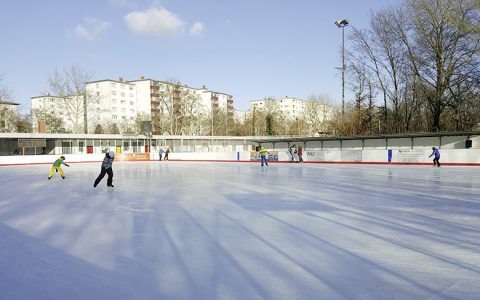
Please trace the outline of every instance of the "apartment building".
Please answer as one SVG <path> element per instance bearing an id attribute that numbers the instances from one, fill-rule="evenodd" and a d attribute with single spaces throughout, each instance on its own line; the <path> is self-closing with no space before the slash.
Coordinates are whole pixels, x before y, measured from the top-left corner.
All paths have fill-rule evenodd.
<path id="1" fill-rule="evenodd" d="M 4 101 L 0 101 L 0 132 L 15 132 L 17 127 L 16 128 L 17 111 L 17 107 L 19 104 L 11 102 Z"/>
<path id="2" fill-rule="evenodd" d="M 121 77 L 116 80 L 110 80 L 110 79 L 88 82 L 86 85 L 86 90 L 91 100 L 96 102 L 97 120 L 100 124 L 107 122 L 115 123 L 124 122 L 133 122 L 140 112 L 150 116 L 150 104 L 139 101 L 137 93 L 137 85 L 127 82 Z"/>
<path id="3" fill-rule="evenodd" d="M 275 109 L 279 110 L 283 113 L 290 119 L 295 120 L 293 119 L 302 117 L 302 115 L 308 102 L 308 101 L 290 97 L 285 97 L 281 99 L 267 99 L 250 101 L 250 110 L 252 111 L 254 108 L 258 110 L 262 110 Z"/>
<path id="4" fill-rule="evenodd" d="M 195 93 L 199 95 L 202 105 L 202 106 L 206 108 L 208 112 L 213 110 L 220 109 L 232 113 L 234 109 L 233 104 L 233 96 L 225 93 L 214 91 L 208 90 L 205 85 L 201 89 L 196 89 Z"/>
<path id="5" fill-rule="evenodd" d="M 150 79 L 141 76 L 139 80 L 127 81 L 120 77 L 116 80 L 105 79 L 86 83 L 86 95 L 88 123 L 88 132 L 94 132 L 96 125 L 107 126 L 114 124 L 122 131 L 121 124 L 133 123 L 140 114 L 145 119 L 150 120 L 162 112 L 174 110 L 173 114 L 182 114 L 182 102 L 187 95 L 191 95 L 200 101 L 198 106 L 193 109 L 193 113 L 209 115 L 211 111 L 223 108 L 233 115 L 233 95 L 208 90 L 205 86 L 201 88 L 192 88 L 185 85 L 179 85 L 169 82 Z M 83 105 L 79 104 L 73 122 L 71 111 L 65 113 L 64 98 L 47 95 L 32 98 L 32 110 L 41 110 L 50 112 L 61 118 L 64 123 L 65 131 L 83 132 Z M 37 120 L 33 120 L 34 131 L 42 131 Z M 73 96 L 68 98 L 72 102 L 85 101 Z"/>

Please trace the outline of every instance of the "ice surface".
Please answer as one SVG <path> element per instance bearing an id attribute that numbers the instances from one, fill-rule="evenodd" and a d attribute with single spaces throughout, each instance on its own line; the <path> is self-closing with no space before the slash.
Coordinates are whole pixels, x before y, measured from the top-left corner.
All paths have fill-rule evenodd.
<path id="1" fill-rule="evenodd" d="M 52 180 L 47 180 L 50 165 L 0 167 L 0 299 L 480 299 L 480 168 L 454 167 L 285 164 L 273 163 L 263 168 L 257 163 L 226 163 L 158 162 L 114 162 L 114 189 L 106 188 L 106 176 L 95 190 L 93 183 L 100 170 L 100 163 L 72 164 L 64 169 L 67 177 L 63 181 L 57 172 Z"/>

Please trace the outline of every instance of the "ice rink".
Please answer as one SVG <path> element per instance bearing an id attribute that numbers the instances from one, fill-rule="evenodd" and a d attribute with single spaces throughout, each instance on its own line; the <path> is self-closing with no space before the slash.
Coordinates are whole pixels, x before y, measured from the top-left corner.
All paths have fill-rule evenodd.
<path id="1" fill-rule="evenodd" d="M 71 164 L 71 168 L 63 167 L 67 177 L 63 181 L 57 172 L 52 180 L 47 180 L 50 165 L 0 167 L 0 299 L 317 299 L 480 299 L 480 167 L 455 167 L 303 164 L 273 163 L 263 168 L 257 163 L 153 162 L 114 162 L 114 188 L 106 188 L 106 176 L 95 190 L 92 185 L 100 170 L 100 163 Z"/>

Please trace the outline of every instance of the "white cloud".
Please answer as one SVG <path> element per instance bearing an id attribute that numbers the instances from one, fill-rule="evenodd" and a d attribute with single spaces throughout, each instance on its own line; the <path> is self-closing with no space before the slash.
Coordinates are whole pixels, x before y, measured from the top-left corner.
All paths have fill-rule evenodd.
<path id="1" fill-rule="evenodd" d="M 75 33 L 77 37 L 82 39 L 93 40 L 93 36 L 81 25 L 77 25 L 75 29 Z"/>
<path id="2" fill-rule="evenodd" d="M 205 25 L 203 23 L 199 22 L 195 22 L 190 29 L 190 34 L 193 36 L 201 36 L 205 29 Z"/>
<path id="3" fill-rule="evenodd" d="M 86 17 L 83 23 L 77 25 L 74 31 L 76 36 L 81 39 L 86 39 L 92 41 L 96 39 L 101 33 L 108 29 L 110 25 L 109 23 L 99 19 L 91 17 Z"/>
<path id="4" fill-rule="evenodd" d="M 160 9 L 156 8 L 152 8 L 147 10 L 139 12 L 140 11 L 135 11 L 128 14 L 123 18 L 130 30 L 140 35 L 167 38 L 174 37 L 185 31 L 185 23 L 181 20 L 173 13 L 163 8 Z"/>

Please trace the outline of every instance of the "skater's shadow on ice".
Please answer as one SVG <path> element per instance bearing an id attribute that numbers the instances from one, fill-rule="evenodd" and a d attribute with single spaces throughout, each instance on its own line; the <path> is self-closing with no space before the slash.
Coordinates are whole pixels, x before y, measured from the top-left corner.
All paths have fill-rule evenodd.
<path id="1" fill-rule="evenodd" d="M 2 299 L 31 299 L 33 294 L 38 299 L 93 299 L 99 297 L 105 299 L 128 299 L 161 296 L 145 294 L 139 297 L 140 289 L 135 282 L 135 278 L 129 278 L 128 274 L 119 270 L 109 270 L 93 264 L 82 259 L 50 246 L 41 240 L 26 235 L 4 224 L 0 224 L 0 270 L 1 277 L 0 284 Z M 145 287 L 156 283 L 144 281 L 141 285 Z"/>
<path id="2" fill-rule="evenodd" d="M 275 193 L 262 194 L 257 193 L 253 194 L 237 194 L 231 195 L 227 198 L 246 210 L 259 211 L 335 211 L 337 208 L 309 199 L 302 199 L 294 197 L 290 197 L 280 193 L 274 194 Z"/>

